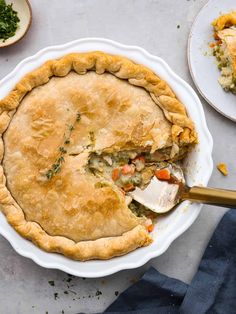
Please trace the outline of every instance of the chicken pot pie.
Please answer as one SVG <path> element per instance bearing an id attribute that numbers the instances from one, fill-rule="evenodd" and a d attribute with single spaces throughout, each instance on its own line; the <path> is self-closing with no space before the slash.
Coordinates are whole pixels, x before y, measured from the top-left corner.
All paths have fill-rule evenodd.
<path id="1" fill-rule="evenodd" d="M 34 71 L 26 75 L 5 98 L 0 101 L 1 160 L 0 175 L 0 201 L 1 209 L 8 221 L 18 233 L 47 252 L 57 252 L 75 260 L 106 259 L 125 254 L 140 247 L 149 245 L 152 241 L 150 232 L 153 228 L 152 221 L 156 217 L 150 211 L 132 200 L 125 194 L 137 186 L 145 187 L 153 175 L 157 163 L 181 160 L 198 140 L 193 123 L 187 114 L 184 106 L 177 98 L 169 86 L 149 69 L 122 57 L 99 52 L 69 54 L 58 60 L 50 60 Z"/>
<path id="2" fill-rule="evenodd" d="M 215 31 L 215 37 L 216 41 L 213 45 L 213 54 L 216 58 L 218 67 L 221 71 L 221 75 L 218 81 L 225 91 L 229 91 L 236 94 L 236 11 L 221 16 L 212 23 Z"/>

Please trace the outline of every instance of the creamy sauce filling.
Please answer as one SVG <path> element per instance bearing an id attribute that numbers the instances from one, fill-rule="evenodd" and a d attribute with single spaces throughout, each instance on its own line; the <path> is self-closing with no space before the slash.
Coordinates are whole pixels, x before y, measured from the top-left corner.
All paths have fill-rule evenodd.
<path id="1" fill-rule="evenodd" d="M 141 188 L 145 188 L 150 182 L 155 173 L 157 166 L 160 167 L 160 163 L 165 164 L 161 159 L 165 159 L 165 155 L 166 155 L 169 149 L 166 149 L 161 152 L 157 152 L 152 154 L 143 152 L 143 153 L 132 151 L 126 151 L 110 154 L 103 154 L 99 155 L 95 154 L 92 154 L 88 165 L 89 170 L 93 172 L 95 175 L 100 176 L 108 180 L 112 180 L 116 185 L 126 192 L 134 190 L 137 186 Z"/>

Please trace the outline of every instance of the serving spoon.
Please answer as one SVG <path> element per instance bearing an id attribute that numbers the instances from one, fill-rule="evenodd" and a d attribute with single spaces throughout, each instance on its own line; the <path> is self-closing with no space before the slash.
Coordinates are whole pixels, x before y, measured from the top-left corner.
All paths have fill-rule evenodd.
<path id="1" fill-rule="evenodd" d="M 165 213 L 169 211 L 179 203 L 184 200 L 188 200 L 192 202 L 202 203 L 212 205 L 216 205 L 218 206 L 236 208 L 236 191 L 230 190 L 212 188 L 197 186 L 189 187 L 186 185 L 183 172 L 181 168 L 175 164 L 169 164 L 167 168 L 168 168 L 171 174 L 172 180 L 168 181 L 158 179 L 154 176 L 148 186 L 143 190 L 137 187 L 134 191 L 130 192 L 131 197 L 138 202 L 142 204 L 151 210 L 157 213 Z"/>

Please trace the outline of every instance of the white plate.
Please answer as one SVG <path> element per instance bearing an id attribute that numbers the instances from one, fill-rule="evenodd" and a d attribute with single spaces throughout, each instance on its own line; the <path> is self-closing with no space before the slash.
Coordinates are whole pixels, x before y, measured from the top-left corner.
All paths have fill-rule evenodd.
<path id="1" fill-rule="evenodd" d="M 196 86 L 201 94 L 211 106 L 212 106 L 223 115 L 236 122 L 236 95 L 224 91 L 218 82 L 220 72 L 217 67 L 215 57 L 211 55 L 211 50 L 209 47 L 209 43 L 214 41 L 213 36 L 213 28 L 211 25 L 212 21 L 222 14 L 227 13 L 233 10 L 236 10 L 236 0 L 211 0 L 201 9 L 194 22 L 189 36 L 188 45 L 188 61 L 191 74 Z"/>
<path id="2" fill-rule="evenodd" d="M 71 52 L 80 52 L 96 50 L 100 50 L 113 54 L 117 54 L 125 56 L 133 60 L 150 68 L 168 82 L 179 98 L 185 105 L 189 114 L 195 122 L 199 137 L 200 144 L 191 153 L 185 163 L 187 170 L 187 181 L 189 185 L 198 184 L 206 185 L 211 175 L 213 166 L 211 154 L 213 145 L 211 136 L 207 127 L 201 103 L 193 89 L 170 69 L 170 68 L 162 59 L 152 55 L 141 48 L 133 46 L 127 46 L 107 39 L 91 38 L 73 41 L 64 45 L 48 47 L 42 50 L 35 55 L 24 60 L 8 75 L 0 83 L 0 98 L 4 97 L 14 86 L 23 75 L 43 64 L 46 60 L 59 57 Z M 115 273 L 121 270 L 135 268 L 144 264 L 152 258 L 156 257 L 164 253 L 172 242 L 187 229 L 188 229 L 197 217 L 200 211 L 201 205 L 194 204 L 190 205 L 187 201 L 177 207 L 174 211 L 167 216 L 160 218 L 153 231 L 154 239 L 152 244 L 144 248 L 138 249 L 124 256 L 105 261 L 94 261 L 80 262 L 71 260 L 61 255 L 53 253 L 47 253 L 43 251 L 30 242 L 21 237 L 7 222 L 4 215 L 0 212 L 0 232 L 12 245 L 17 252 L 22 255 L 30 258 L 43 267 L 59 269 L 71 274 L 78 276 L 89 277 L 100 277 Z"/>

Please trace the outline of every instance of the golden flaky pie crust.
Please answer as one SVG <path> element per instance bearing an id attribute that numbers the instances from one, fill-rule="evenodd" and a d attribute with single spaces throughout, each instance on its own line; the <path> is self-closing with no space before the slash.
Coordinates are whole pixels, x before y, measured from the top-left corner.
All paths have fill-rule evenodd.
<path id="1" fill-rule="evenodd" d="M 150 70 L 125 58 L 100 52 L 69 54 L 58 60 L 50 60 L 34 71 L 26 75 L 5 98 L 0 101 L 0 131 L 2 135 L 0 145 L 1 164 L 0 171 L 0 201 L 1 209 L 10 224 L 24 237 L 32 241 L 47 252 L 57 252 L 76 260 L 105 259 L 124 254 L 143 246 L 150 244 L 152 240 L 145 227 L 145 218 L 136 217 L 127 207 L 123 193 L 112 183 L 100 184 L 100 179 L 85 170 L 91 152 L 111 152 L 130 149 L 147 149 L 153 151 L 160 149 L 171 148 L 169 159 L 182 157 L 182 149 L 196 144 L 197 138 L 193 123 L 186 113 L 184 105 L 178 100 L 168 85 Z M 58 149 L 64 142 L 65 135 L 70 124 L 74 126 L 61 171 L 48 181 L 45 175 L 58 156 Z M 76 116 L 79 111 L 81 119 L 76 123 Z"/>
<path id="2" fill-rule="evenodd" d="M 220 31 L 226 28 L 228 28 L 236 25 L 236 11 L 233 11 L 227 14 L 222 15 L 213 21 L 212 24 L 214 28 L 216 31 Z"/>

